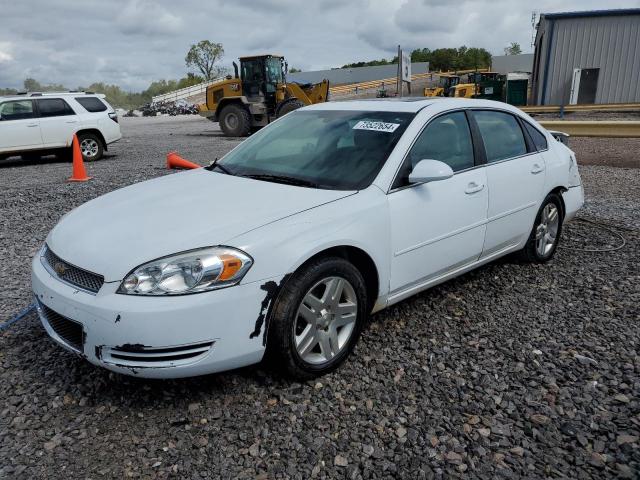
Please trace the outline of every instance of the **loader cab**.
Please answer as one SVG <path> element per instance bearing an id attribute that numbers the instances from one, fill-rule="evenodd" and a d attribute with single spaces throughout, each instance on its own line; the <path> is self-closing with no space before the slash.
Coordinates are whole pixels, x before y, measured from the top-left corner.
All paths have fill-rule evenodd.
<path id="1" fill-rule="evenodd" d="M 445 97 L 454 96 L 454 91 L 453 87 L 457 86 L 460 82 L 460 77 L 456 75 L 441 75 L 440 78 L 440 82 L 439 86 L 443 88 L 443 92 Z"/>
<path id="2" fill-rule="evenodd" d="M 250 102 L 264 101 L 270 114 L 274 113 L 277 101 L 276 96 L 277 88 L 278 84 L 284 84 L 284 61 L 283 57 L 272 55 L 244 57 L 240 58 L 240 64 L 242 87 L 243 93 Z"/>

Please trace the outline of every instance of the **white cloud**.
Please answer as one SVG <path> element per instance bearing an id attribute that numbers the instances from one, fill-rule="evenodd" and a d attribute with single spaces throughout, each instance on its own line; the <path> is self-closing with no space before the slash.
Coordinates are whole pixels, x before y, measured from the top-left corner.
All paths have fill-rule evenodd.
<path id="1" fill-rule="evenodd" d="M 0 87 L 20 87 L 25 77 L 30 76 L 42 82 L 59 83 L 72 88 L 97 82 L 115 83 L 128 90 L 144 90 L 153 80 L 183 77 L 187 71 L 184 59 L 190 45 L 204 39 L 222 43 L 225 49 L 222 66 L 228 66 L 239 56 L 255 53 L 280 53 L 286 56 L 290 67 L 313 69 L 337 67 L 350 62 L 393 57 L 399 43 L 406 49 L 477 46 L 499 55 L 509 42 L 519 42 L 524 51 L 530 51 L 532 9 L 542 12 L 585 10 L 603 8 L 602 0 L 539 0 L 535 2 L 508 0 L 348 0 L 319 0 L 302 4 L 299 0 L 179 0 L 59 0 L 38 2 L 38 15 L 33 15 L 33 2 L 0 0 L 0 11 L 3 22 L 0 31 Z M 638 0 L 608 0 L 606 8 L 638 7 Z"/>
<path id="2" fill-rule="evenodd" d="M 13 60 L 13 57 L 11 53 L 12 47 L 11 43 L 7 42 L 0 42 L 0 63 L 7 63 Z"/>
<path id="3" fill-rule="evenodd" d="M 149 0 L 130 0 L 123 10 L 117 17 L 116 22 L 121 32 L 127 34 L 149 34 L 153 35 L 170 34 L 176 34 L 182 29 L 183 21 L 181 17 L 170 12 L 160 5 Z"/>

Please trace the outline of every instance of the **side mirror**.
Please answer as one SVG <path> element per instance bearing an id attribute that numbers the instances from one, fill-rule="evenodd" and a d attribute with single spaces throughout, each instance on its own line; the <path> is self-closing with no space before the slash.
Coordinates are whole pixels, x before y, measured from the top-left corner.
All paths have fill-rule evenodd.
<path id="1" fill-rule="evenodd" d="M 409 178 L 410 183 L 422 183 L 445 180 L 452 177 L 454 173 L 450 166 L 441 161 L 429 159 L 425 159 L 418 162 L 410 173 Z"/>

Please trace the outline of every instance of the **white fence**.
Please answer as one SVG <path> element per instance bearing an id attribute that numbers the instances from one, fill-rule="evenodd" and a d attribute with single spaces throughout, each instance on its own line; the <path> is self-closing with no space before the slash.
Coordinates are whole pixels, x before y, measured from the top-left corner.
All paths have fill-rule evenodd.
<path id="1" fill-rule="evenodd" d="M 170 102 L 191 97 L 192 96 L 206 92 L 206 87 L 224 79 L 224 77 L 220 77 L 210 81 L 187 87 L 160 95 L 152 97 L 152 104 L 160 102 Z"/>

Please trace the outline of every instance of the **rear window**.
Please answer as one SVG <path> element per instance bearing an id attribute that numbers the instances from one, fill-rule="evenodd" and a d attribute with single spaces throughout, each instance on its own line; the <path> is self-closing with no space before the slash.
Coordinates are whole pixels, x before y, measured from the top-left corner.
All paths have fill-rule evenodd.
<path id="1" fill-rule="evenodd" d="M 473 115 L 479 128 L 484 144 L 488 163 L 494 162 L 527 154 L 527 148 L 522 130 L 514 116 L 507 113 L 495 111 L 473 111 Z"/>
<path id="2" fill-rule="evenodd" d="M 53 98 L 51 99 L 38 99 L 37 101 L 40 117 L 50 117 L 61 116 L 74 115 L 75 113 L 69 105 L 63 99 L 57 98 Z"/>
<path id="3" fill-rule="evenodd" d="M 106 111 L 107 107 L 99 98 L 95 97 L 76 97 L 75 100 L 87 111 L 92 113 Z"/>
<path id="4" fill-rule="evenodd" d="M 544 135 L 536 128 L 527 122 L 523 120 L 522 124 L 523 123 L 537 150 L 539 151 L 546 150 L 548 147 L 547 141 Z"/>

